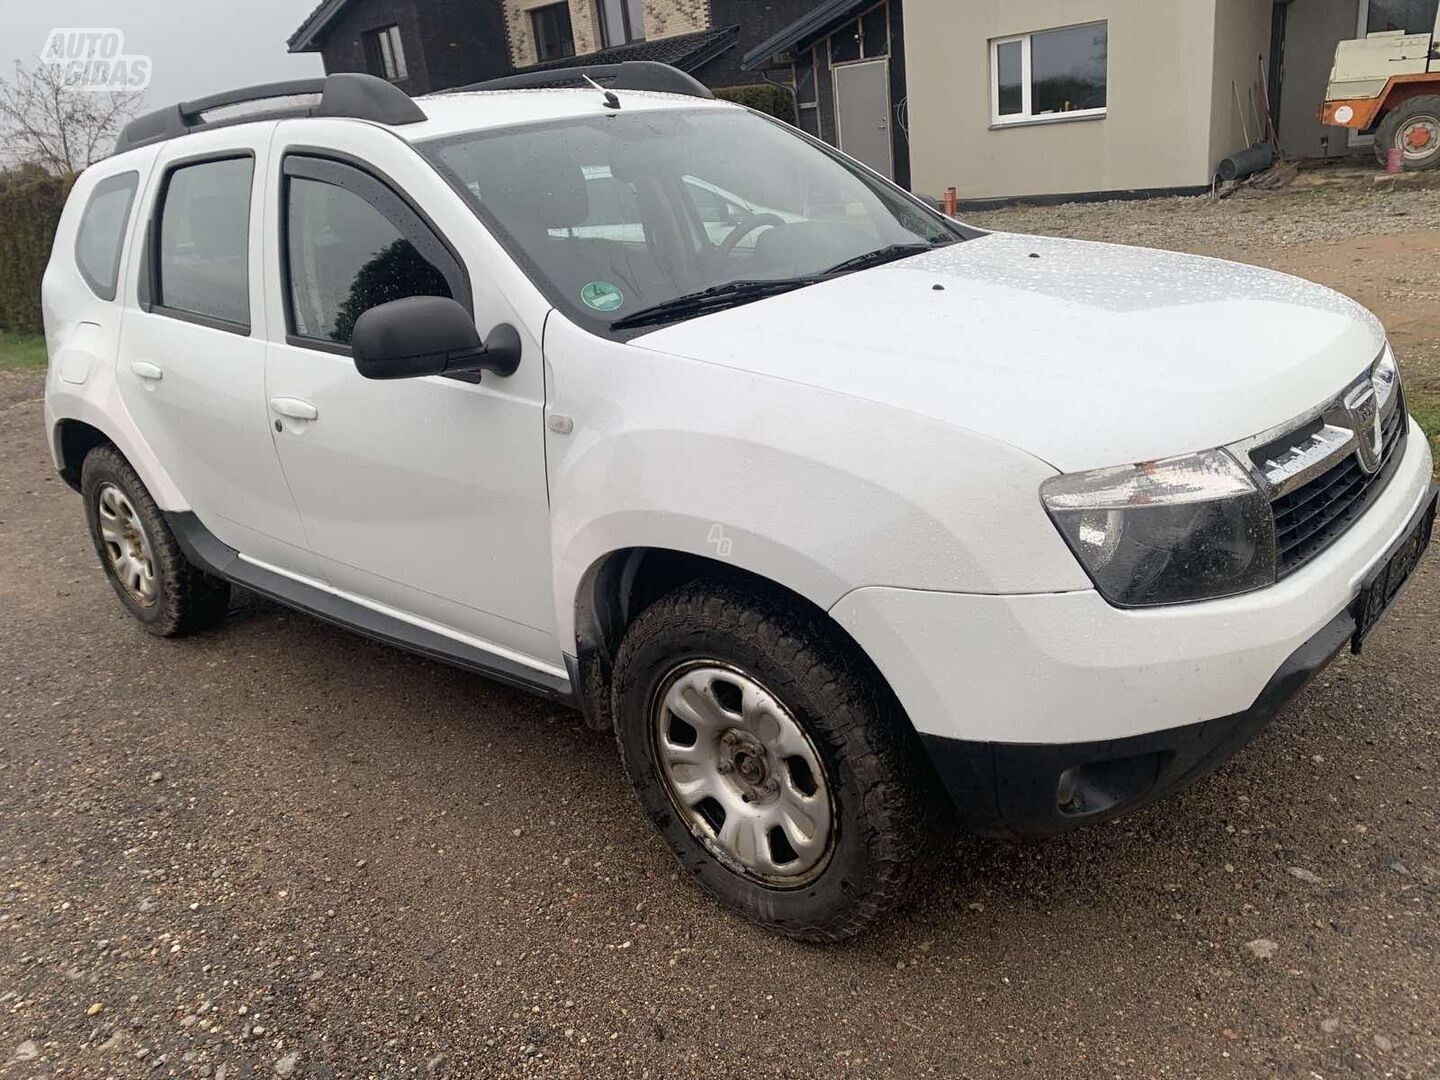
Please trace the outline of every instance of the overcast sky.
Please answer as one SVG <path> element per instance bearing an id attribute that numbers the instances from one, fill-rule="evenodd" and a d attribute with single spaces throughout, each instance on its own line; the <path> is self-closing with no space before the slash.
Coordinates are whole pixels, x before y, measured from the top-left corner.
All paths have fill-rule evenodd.
<path id="1" fill-rule="evenodd" d="M 319 53 L 288 54 L 285 42 L 319 0 L 43 0 L 0 0 L 0 70 L 8 76 L 16 60 L 34 62 L 52 28 L 119 28 L 125 36 L 125 53 L 149 55 L 154 68 L 142 107 L 153 108 L 248 84 L 324 74 Z"/>

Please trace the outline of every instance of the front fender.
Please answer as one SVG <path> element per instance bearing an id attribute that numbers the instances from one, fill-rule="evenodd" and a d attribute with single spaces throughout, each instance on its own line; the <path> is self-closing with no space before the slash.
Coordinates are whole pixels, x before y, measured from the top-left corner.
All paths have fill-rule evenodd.
<path id="1" fill-rule="evenodd" d="M 548 412 L 553 422 L 546 425 L 552 548 L 556 570 L 556 624 L 563 647 L 575 641 L 575 598 L 588 570 L 600 559 L 621 548 L 660 547 L 730 563 L 787 587 L 826 610 L 849 590 L 872 584 L 994 594 L 1088 588 L 1088 582 L 1041 508 L 1037 490 L 1054 469 L 1005 443 L 930 418 L 814 387 L 599 340 L 552 314 L 546 333 Z"/>

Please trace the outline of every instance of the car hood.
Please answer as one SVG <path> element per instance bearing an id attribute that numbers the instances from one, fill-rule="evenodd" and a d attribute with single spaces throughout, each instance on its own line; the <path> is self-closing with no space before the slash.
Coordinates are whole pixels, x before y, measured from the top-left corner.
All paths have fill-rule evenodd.
<path id="1" fill-rule="evenodd" d="M 1384 346 L 1383 329 L 1366 310 L 1333 290 L 1287 275 L 1218 259 L 1082 241 L 993 233 L 890 264 L 668 327 L 632 340 L 631 345 L 802 383 L 940 419 L 1013 444 L 1065 471 L 1142 461 L 1219 446 L 1284 423 L 1331 397 L 1362 372 Z"/>

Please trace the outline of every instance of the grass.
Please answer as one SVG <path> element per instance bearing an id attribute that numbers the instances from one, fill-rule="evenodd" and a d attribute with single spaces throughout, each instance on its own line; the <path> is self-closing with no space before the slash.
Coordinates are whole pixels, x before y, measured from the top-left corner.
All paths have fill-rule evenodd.
<path id="1" fill-rule="evenodd" d="M 0 331 L 0 370 L 19 370 L 44 368 L 47 361 L 45 341 L 42 335 L 18 334 L 7 331 Z"/>
<path id="2" fill-rule="evenodd" d="M 1414 398 L 1407 402 L 1414 417 L 1431 441 L 1436 451 L 1437 462 L 1436 473 L 1440 477 L 1440 397 L 1425 395 Z"/>

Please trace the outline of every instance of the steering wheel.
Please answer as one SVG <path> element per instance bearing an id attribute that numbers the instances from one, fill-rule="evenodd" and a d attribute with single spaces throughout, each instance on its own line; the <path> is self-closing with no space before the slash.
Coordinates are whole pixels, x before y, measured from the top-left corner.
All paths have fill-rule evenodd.
<path id="1" fill-rule="evenodd" d="M 728 257 L 743 238 L 757 229 L 766 226 L 783 226 L 786 222 L 776 214 L 767 212 L 754 212 L 746 214 L 716 248 L 715 257 L 717 261 Z"/>

